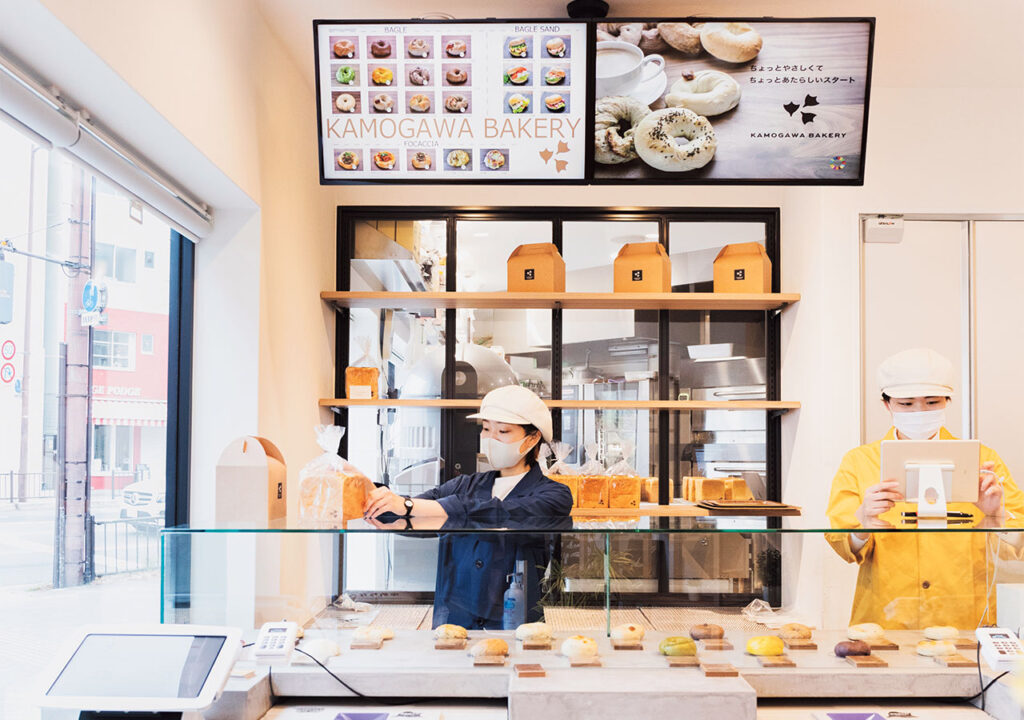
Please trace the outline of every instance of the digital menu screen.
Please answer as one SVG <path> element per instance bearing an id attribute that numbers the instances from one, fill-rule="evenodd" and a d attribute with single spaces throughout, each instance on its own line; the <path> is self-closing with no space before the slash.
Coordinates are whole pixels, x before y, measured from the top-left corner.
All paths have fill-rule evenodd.
<path id="1" fill-rule="evenodd" d="M 594 162 L 591 182 L 620 183 L 783 183 L 862 184 L 873 27 L 873 19 L 802 20 L 655 21 L 649 20 L 597 23 L 594 44 L 595 87 Z"/>
<path id="2" fill-rule="evenodd" d="M 363 23 L 319 20 L 314 22 L 322 183 L 415 181 L 443 183 L 453 181 L 502 182 L 508 181 L 579 182 L 585 179 L 588 103 L 587 24 L 558 21 L 406 23 Z"/>

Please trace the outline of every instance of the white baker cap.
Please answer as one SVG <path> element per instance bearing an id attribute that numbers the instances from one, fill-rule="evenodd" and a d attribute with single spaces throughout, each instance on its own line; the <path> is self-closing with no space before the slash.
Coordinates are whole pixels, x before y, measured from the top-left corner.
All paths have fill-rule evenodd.
<path id="1" fill-rule="evenodd" d="M 486 394 L 482 400 L 479 412 L 468 416 L 471 419 L 477 419 L 521 425 L 533 425 L 539 429 L 545 442 L 551 442 L 553 434 L 551 413 L 541 398 L 529 389 L 518 385 L 509 385 L 494 389 Z"/>
<path id="2" fill-rule="evenodd" d="M 954 370 L 950 361 L 935 351 L 927 348 L 917 348 L 903 351 L 889 357 L 879 365 L 877 373 L 879 387 L 882 393 L 894 398 L 905 398 L 939 396 L 948 397 L 954 394 Z"/>

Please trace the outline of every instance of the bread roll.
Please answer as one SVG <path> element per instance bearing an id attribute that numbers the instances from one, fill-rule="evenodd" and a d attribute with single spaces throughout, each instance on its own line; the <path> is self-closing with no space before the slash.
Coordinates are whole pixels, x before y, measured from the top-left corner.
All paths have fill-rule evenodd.
<path id="1" fill-rule="evenodd" d="M 381 642 L 386 639 L 384 629 L 365 626 L 356 629 L 353 633 L 353 642 L 362 643 L 374 643 Z"/>
<path id="2" fill-rule="evenodd" d="M 506 656 L 509 652 L 509 647 L 505 640 L 498 638 L 488 638 L 479 641 L 472 646 L 469 651 L 469 655 L 473 657 L 490 656 Z"/>
<path id="3" fill-rule="evenodd" d="M 875 623 L 864 623 L 855 625 L 849 627 L 847 635 L 850 640 L 878 641 L 884 637 L 884 631 L 881 626 Z"/>
<path id="4" fill-rule="evenodd" d="M 434 638 L 438 640 L 459 639 L 466 639 L 468 636 L 467 630 L 461 626 L 450 624 L 444 624 L 437 627 L 434 631 Z"/>
<path id="5" fill-rule="evenodd" d="M 639 508 L 643 482 L 642 478 L 634 476 L 611 476 L 609 480 L 608 495 L 608 506 L 612 508 Z"/>
<path id="6" fill-rule="evenodd" d="M 934 640 L 952 640 L 959 637 L 959 630 L 952 626 L 931 626 L 924 629 L 924 635 L 927 639 Z"/>
<path id="7" fill-rule="evenodd" d="M 702 624 L 691 627 L 690 636 L 695 640 L 716 639 L 720 639 L 724 637 L 724 630 L 721 626 L 712 624 Z"/>
<path id="8" fill-rule="evenodd" d="M 871 654 L 871 648 L 866 642 L 859 640 L 841 641 L 834 647 L 834 652 L 837 657 L 860 656 L 866 656 Z"/>
<path id="9" fill-rule="evenodd" d="M 643 627 L 635 624 L 622 624 L 611 629 L 611 636 L 612 640 L 633 642 L 642 640 L 645 635 L 645 631 Z"/>
<path id="10" fill-rule="evenodd" d="M 562 643 L 560 651 L 562 655 L 571 659 L 583 659 L 596 657 L 598 653 L 598 649 L 596 641 L 591 638 L 584 636 L 576 635 L 568 638 Z"/>
<path id="11" fill-rule="evenodd" d="M 749 639 L 746 645 L 746 652 L 751 655 L 760 656 L 778 656 L 784 654 L 785 648 L 784 644 L 780 638 L 776 636 L 756 636 Z"/>
<path id="12" fill-rule="evenodd" d="M 659 644 L 659 651 L 662 655 L 669 656 L 696 656 L 696 643 L 690 638 L 679 636 L 673 636 L 663 639 Z"/>
<path id="13" fill-rule="evenodd" d="M 542 622 L 530 623 L 519 625 L 515 631 L 515 637 L 519 640 L 533 642 L 545 642 L 550 641 L 552 636 L 550 630 L 546 624 Z"/>
<path id="14" fill-rule="evenodd" d="M 584 508 L 603 508 L 608 507 L 608 482 L 609 478 L 605 476 L 582 476 L 579 481 L 578 496 L 579 507 Z"/>
<path id="15" fill-rule="evenodd" d="M 785 640 L 810 639 L 813 635 L 810 627 L 797 623 L 789 623 L 782 626 L 778 634 L 779 637 Z"/>
<path id="16" fill-rule="evenodd" d="M 916 651 L 918 655 L 930 657 L 952 655 L 957 653 L 957 649 L 954 643 L 947 640 L 926 640 L 918 643 L 916 647 Z"/>

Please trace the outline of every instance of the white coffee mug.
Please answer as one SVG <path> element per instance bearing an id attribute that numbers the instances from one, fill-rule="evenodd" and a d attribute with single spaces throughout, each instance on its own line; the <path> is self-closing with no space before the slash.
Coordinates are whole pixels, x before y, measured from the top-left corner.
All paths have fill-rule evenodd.
<path id="1" fill-rule="evenodd" d="M 598 98 L 611 95 L 623 95 L 635 91 L 642 83 L 652 79 L 665 69 L 665 62 L 662 56 L 657 54 L 645 55 L 640 48 L 629 43 L 618 41 L 601 41 L 597 43 L 596 58 L 596 92 Z"/>

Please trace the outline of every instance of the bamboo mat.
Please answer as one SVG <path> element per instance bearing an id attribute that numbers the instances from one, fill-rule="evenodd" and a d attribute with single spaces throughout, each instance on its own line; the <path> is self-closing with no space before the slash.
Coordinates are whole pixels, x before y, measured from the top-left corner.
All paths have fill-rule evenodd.
<path id="1" fill-rule="evenodd" d="M 375 606 L 379 611 L 370 626 L 388 627 L 397 630 L 413 630 L 422 629 L 426 619 L 428 630 L 430 626 L 428 616 L 433 613 L 430 605 L 392 605 L 383 604 Z"/>
<path id="2" fill-rule="evenodd" d="M 745 619 L 739 609 L 672 608 L 662 607 L 644 607 L 639 609 L 644 617 L 644 624 L 654 630 L 670 632 L 687 631 L 694 625 L 703 624 L 715 624 L 727 629 L 749 632 L 764 631 L 765 626 Z"/>
<path id="3" fill-rule="evenodd" d="M 544 620 L 550 627 L 551 631 L 570 631 L 604 630 L 607 622 L 605 610 L 597 608 L 545 607 L 544 612 Z M 639 609 L 611 609 L 611 625 L 628 624 L 635 624 L 651 628 L 651 624 Z"/>

